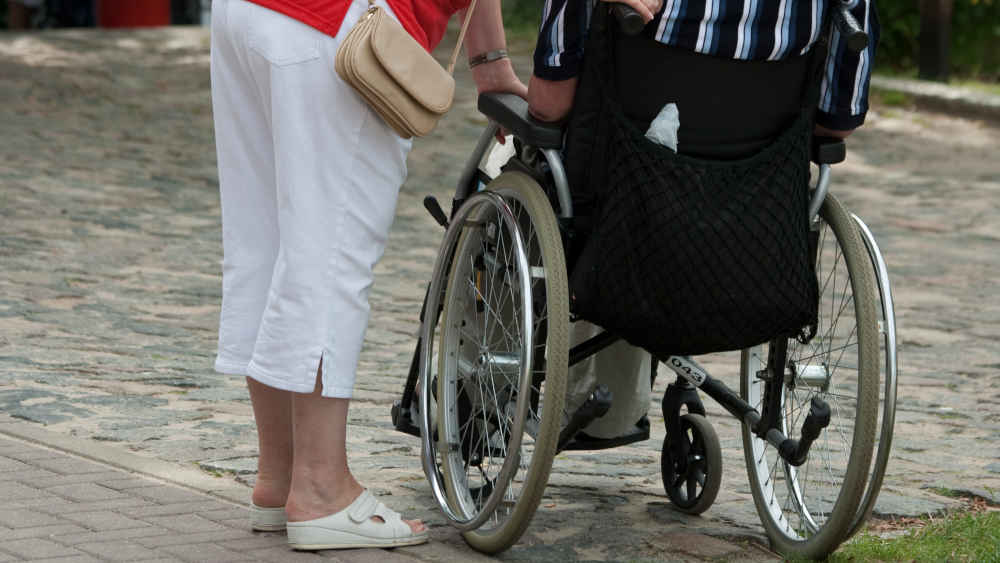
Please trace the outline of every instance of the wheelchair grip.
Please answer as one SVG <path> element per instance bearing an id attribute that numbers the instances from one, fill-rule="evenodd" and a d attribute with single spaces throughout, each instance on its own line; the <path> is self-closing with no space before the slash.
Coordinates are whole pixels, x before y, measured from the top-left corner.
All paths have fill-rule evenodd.
<path id="1" fill-rule="evenodd" d="M 813 135 L 811 142 L 811 146 L 810 155 L 811 161 L 817 164 L 834 164 L 842 162 L 846 159 L 846 144 L 844 140 L 838 138 L 819 136 Z"/>
<path id="2" fill-rule="evenodd" d="M 848 49 L 854 53 L 859 53 L 867 47 L 869 39 L 867 34 L 861 27 L 853 15 L 845 2 L 839 1 L 837 7 L 832 14 L 834 24 L 845 41 Z"/>
<path id="3" fill-rule="evenodd" d="M 623 32 L 629 35 L 633 36 L 638 34 L 642 31 L 646 24 L 641 15 L 628 5 L 619 3 L 612 7 L 612 11 L 618 21 Z"/>

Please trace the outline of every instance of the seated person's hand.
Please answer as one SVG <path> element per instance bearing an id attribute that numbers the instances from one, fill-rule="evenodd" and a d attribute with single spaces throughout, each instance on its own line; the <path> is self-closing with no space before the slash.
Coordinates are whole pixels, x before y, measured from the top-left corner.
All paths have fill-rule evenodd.
<path id="1" fill-rule="evenodd" d="M 854 131 L 853 129 L 845 130 L 837 130 L 829 129 L 820 125 L 814 125 L 814 135 L 821 137 L 828 137 L 840 139 L 844 139 Z"/>

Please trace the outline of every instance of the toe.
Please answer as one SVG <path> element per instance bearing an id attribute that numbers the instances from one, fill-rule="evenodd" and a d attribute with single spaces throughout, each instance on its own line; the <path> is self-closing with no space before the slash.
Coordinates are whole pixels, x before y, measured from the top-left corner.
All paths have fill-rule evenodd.
<path id="1" fill-rule="evenodd" d="M 405 523 L 410 526 L 413 533 L 421 533 L 427 529 L 425 525 L 419 520 L 404 520 Z"/>

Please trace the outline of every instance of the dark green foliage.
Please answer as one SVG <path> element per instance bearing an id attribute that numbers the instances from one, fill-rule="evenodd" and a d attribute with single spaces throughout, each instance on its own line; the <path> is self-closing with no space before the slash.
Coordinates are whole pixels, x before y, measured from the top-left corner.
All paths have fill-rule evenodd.
<path id="1" fill-rule="evenodd" d="M 950 56 L 952 76 L 956 78 L 969 78 L 995 82 L 1000 80 L 1000 0 L 954 0 L 953 7 Z M 876 69 L 915 73 L 919 45 L 920 23 L 919 0 L 877 0 L 879 16 L 882 27 L 882 35 L 876 59 Z"/>
<path id="2" fill-rule="evenodd" d="M 503 14 L 505 25 L 510 29 L 518 31 L 533 31 L 537 33 L 543 9 L 543 0 L 503 0 Z"/>
<path id="3" fill-rule="evenodd" d="M 1000 81 L 1000 0 L 954 0 L 951 36 L 951 57 L 952 77 L 959 79 L 976 79 L 992 82 Z M 916 75 L 916 64 L 919 47 L 920 21 L 919 0 L 876 0 L 882 27 L 882 35 L 876 61 L 876 69 Z M 503 0 L 504 19 L 509 31 L 516 34 L 532 34 L 537 32 L 543 6 L 542 0 Z"/>
<path id="4" fill-rule="evenodd" d="M 953 17 L 952 42 L 952 51 L 951 60 L 957 74 L 978 78 L 993 82 L 1000 82 L 1000 0 L 956 0 Z"/>
<path id="5" fill-rule="evenodd" d="M 877 3 L 878 13 L 881 29 L 881 36 L 876 57 L 875 68 L 885 70 L 889 68 L 902 71 L 915 68 L 919 45 L 918 41 L 920 26 L 919 0 L 883 0 Z"/>

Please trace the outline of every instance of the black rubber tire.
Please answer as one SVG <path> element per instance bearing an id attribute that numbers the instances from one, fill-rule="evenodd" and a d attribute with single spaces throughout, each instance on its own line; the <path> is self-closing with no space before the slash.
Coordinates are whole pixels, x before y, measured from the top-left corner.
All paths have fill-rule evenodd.
<path id="1" fill-rule="evenodd" d="M 680 416 L 680 424 L 689 443 L 688 465 L 686 475 L 678 475 L 670 446 L 669 437 L 665 437 L 661 453 L 661 475 L 665 491 L 676 509 L 689 514 L 700 514 L 709 508 L 715 500 L 720 489 L 722 470 L 722 458 L 720 442 L 714 428 L 704 416 L 691 413 Z"/>

